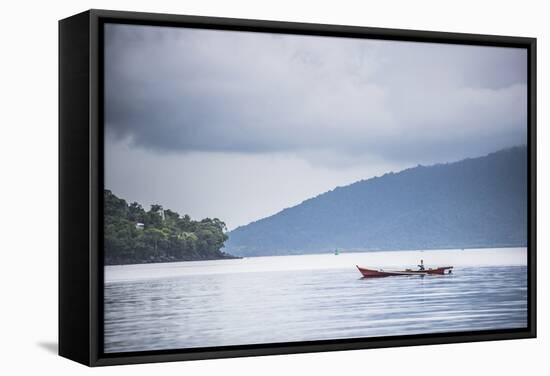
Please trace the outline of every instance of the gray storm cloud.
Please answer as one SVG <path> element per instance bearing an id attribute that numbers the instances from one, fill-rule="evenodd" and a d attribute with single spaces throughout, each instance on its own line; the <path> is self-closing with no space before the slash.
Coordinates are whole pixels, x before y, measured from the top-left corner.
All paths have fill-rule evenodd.
<path id="1" fill-rule="evenodd" d="M 520 49 L 287 35 L 145 26 L 107 24 L 105 35 L 105 116 L 107 135 L 114 140 L 128 140 L 133 147 L 160 153 L 213 152 L 258 154 L 267 153 L 290 153 L 316 164 L 332 164 L 339 157 L 347 163 L 361 163 L 366 156 L 391 161 L 441 162 L 462 157 L 479 155 L 512 145 L 526 143 L 527 103 L 527 66 L 526 51 Z"/>

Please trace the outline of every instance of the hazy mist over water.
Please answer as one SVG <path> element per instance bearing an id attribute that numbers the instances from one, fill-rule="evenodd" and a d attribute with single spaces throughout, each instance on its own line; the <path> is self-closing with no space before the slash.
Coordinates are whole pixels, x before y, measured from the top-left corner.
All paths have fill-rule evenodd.
<path id="1" fill-rule="evenodd" d="M 107 266 L 105 270 L 105 352 L 136 351 L 346 338 L 497 329 L 519 328 L 527 326 L 527 248 L 500 249 L 377 252 L 247 258 L 243 259 L 115 266 Z M 454 265 L 453 274 L 442 276 L 391 277 L 376 279 L 361 279 L 355 265 L 390 268 L 414 267 L 422 257 L 427 266 Z"/>

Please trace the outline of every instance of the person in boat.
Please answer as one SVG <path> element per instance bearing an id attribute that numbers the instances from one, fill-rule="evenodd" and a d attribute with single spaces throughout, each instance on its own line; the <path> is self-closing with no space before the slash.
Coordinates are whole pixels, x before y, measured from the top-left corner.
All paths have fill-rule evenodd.
<path id="1" fill-rule="evenodd" d="M 423 259 L 421 259 L 420 264 L 418 266 L 420 271 L 424 271 L 425 269 Z"/>

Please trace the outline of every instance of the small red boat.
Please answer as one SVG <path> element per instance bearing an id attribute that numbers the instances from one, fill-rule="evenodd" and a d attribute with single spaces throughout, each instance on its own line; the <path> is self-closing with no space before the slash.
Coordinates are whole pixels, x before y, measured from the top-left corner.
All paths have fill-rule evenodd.
<path id="1" fill-rule="evenodd" d="M 386 271 L 381 269 L 377 270 L 373 269 L 363 268 L 356 265 L 357 268 L 364 278 L 389 277 L 387 276 L 420 275 L 438 275 L 451 274 L 453 266 L 449 266 L 434 268 L 430 268 L 422 270 L 418 270 L 406 269 L 403 271 Z"/>

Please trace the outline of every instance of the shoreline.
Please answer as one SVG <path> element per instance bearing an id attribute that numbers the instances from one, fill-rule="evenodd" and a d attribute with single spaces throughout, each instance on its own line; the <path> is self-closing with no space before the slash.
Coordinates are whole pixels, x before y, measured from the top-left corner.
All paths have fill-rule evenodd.
<path id="1" fill-rule="evenodd" d="M 191 262 L 205 261 L 222 260 L 242 259 L 244 257 L 234 256 L 228 254 L 226 257 L 212 258 L 193 259 L 189 260 L 175 259 L 171 259 L 159 261 L 155 261 L 147 260 L 141 262 L 123 263 L 112 263 L 104 262 L 104 267 L 109 266 L 116 266 L 137 265 L 160 264 L 172 263 Z"/>
<path id="2" fill-rule="evenodd" d="M 208 261 L 230 260 L 243 259 L 250 259 L 270 257 L 310 256 L 333 255 L 335 251 L 328 251 L 324 252 L 304 253 L 277 254 L 273 255 L 236 256 L 228 254 L 228 257 L 218 258 L 211 258 L 187 260 L 148 261 L 133 263 L 104 263 L 104 267 L 109 266 L 147 265 L 154 264 L 185 263 Z M 517 246 L 513 245 L 506 245 L 502 246 L 486 246 L 462 248 L 443 247 L 437 248 L 409 249 L 374 249 L 370 250 L 348 249 L 338 249 L 339 255 L 352 254 L 370 254 L 386 252 L 388 253 L 399 252 L 420 252 L 443 251 L 469 251 L 493 249 L 503 249 L 528 248 L 527 245 L 521 245 Z"/>
<path id="3" fill-rule="evenodd" d="M 446 247 L 432 247 L 412 249 L 383 249 L 375 248 L 377 249 L 345 248 L 337 248 L 339 253 L 365 253 L 384 252 L 388 252 L 429 251 L 458 250 L 470 250 L 497 249 L 520 248 L 528 248 L 527 244 L 521 245 L 512 245 L 506 244 L 504 245 L 485 245 L 462 247 L 444 246 Z M 256 255 L 242 256 L 242 258 L 267 257 L 288 256 L 298 256 L 315 255 L 330 254 L 334 252 L 334 249 L 321 252 L 316 252 L 286 253 L 267 255 Z"/>

